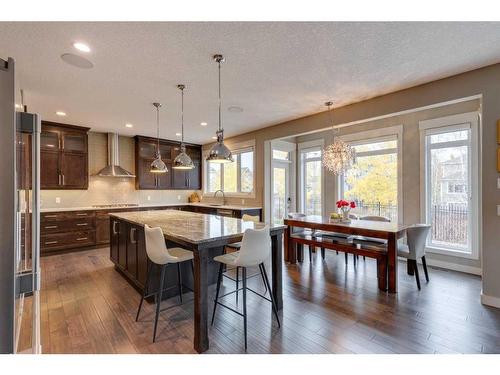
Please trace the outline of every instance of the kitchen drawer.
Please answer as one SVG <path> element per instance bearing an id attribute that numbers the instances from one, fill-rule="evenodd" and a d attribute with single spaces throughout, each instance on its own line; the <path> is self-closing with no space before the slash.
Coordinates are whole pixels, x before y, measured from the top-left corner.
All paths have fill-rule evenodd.
<path id="1" fill-rule="evenodd" d="M 76 219 L 95 218 L 95 211 L 89 210 L 85 210 L 83 211 L 75 211 L 53 212 L 45 212 L 40 214 L 41 223 L 57 221 L 62 221 Z"/>
<path id="2" fill-rule="evenodd" d="M 57 250 L 66 249 L 77 247 L 91 246 L 95 244 L 95 231 L 91 230 L 92 231 L 75 231 L 67 233 L 60 233 L 48 234 L 42 235 L 40 240 L 41 250 L 44 253 Z"/>
<path id="3" fill-rule="evenodd" d="M 41 223 L 41 235 L 52 233 L 65 232 L 75 231 L 90 230 L 95 229 L 95 219 L 91 217 L 82 217 L 84 218 L 74 219 L 59 220 L 49 221 L 45 221 Z"/>

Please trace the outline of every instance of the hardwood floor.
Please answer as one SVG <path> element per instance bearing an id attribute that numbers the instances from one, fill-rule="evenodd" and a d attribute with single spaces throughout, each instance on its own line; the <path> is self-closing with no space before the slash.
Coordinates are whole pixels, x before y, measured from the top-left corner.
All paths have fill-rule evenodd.
<path id="1" fill-rule="evenodd" d="M 351 257 L 346 268 L 343 254 L 327 251 L 325 262 L 315 253 L 312 265 L 306 260 L 303 264 L 284 266 L 284 307 L 280 315 L 282 326 L 280 330 L 272 317 L 270 303 L 248 292 L 248 353 L 500 353 L 500 310 L 483 306 L 479 303 L 480 279 L 472 275 L 430 268 L 430 284 L 422 283 L 422 291 L 418 291 L 413 277 L 407 276 L 404 263 L 399 267 L 400 291 L 396 296 L 378 292 L 376 276 L 376 261 L 360 259 L 355 269 Z M 187 293 L 183 306 L 161 312 L 156 343 L 152 343 L 154 313 L 153 304 L 144 304 L 139 322 L 134 322 L 140 296 L 113 267 L 110 261 L 108 248 L 42 257 L 42 272 L 41 310 L 42 314 L 42 348 L 44 353 L 193 353 L 193 304 L 187 301 L 193 298 Z M 209 353 L 240 353 L 244 352 L 242 318 L 231 312 L 219 307 L 214 326 L 209 330 L 210 344 Z M 263 285 L 259 277 L 249 280 L 249 286 L 263 291 Z M 224 279 L 226 292 L 234 288 L 234 283 Z M 225 303 L 235 306 L 234 295 L 225 298 Z M 176 304 L 177 299 L 164 304 Z"/>

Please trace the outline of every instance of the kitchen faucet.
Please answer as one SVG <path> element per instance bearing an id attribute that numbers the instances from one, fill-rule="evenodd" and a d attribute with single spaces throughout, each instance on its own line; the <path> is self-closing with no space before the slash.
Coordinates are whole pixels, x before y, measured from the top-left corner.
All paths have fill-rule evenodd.
<path id="1" fill-rule="evenodd" d="M 217 197 L 217 193 L 220 192 L 222 193 L 222 205 L 225 205 L 226 200 L 225 199 L 225 195 L 223 190 L 220 189 L 216 191 L 215 192 L 213 197 L 215 198 Z"/>

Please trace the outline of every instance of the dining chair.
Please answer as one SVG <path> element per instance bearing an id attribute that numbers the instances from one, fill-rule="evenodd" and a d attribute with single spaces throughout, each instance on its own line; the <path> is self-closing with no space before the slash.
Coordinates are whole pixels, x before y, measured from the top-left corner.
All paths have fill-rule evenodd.
<path id="1" fill-rule="evenodd" d="M 427 282 L 429 282 L 429 278 L 428 273 L 425 256 L 425 250 L 426 240 L 431 226 L 427 224 L 415 224 L 406 229 L 407 244 L 398 243 L 398 255 L 407 259 L 408 265 L 408 271 L 410 275 L 414 273 L 418 289 L 421 290 L 421 287 L 418 270 L 417 262 L 421 257 L 425 276 Z"/>
<path id="2" fill-rule="evenodd" d="M 267 226 L 261 229 L 247 229 L 244 233 L 239 251 L 218 256 L 213 260 L 220 263 L 217 282 L 216 293 L 211 324 L 213 325 L 215 317 L 217 305 L 224 307 L 243 317 L 244 325 L 244 331 L 245 351 L 247 348 L 247 290 L 270 302 L 279 327 L 280 323 L 276 305 L 271 290 L 265 266 L 265 263 L 269 258 L 271 254 L 271 241 L 269 227 Z M 220 302 L 219 299 L 233 293 L 238 293 L 239 289 L 232 291 L 219 297 L 221 281 L 223 276 L 223 270 L 225 265 L 238 267 L 242 269 L 242 277 L 243 311 L 242 313 Z M 254 267 L 258 266 L 263 279 L 265 282 L 269 291 L 269 299 L 265 296 L 252 289 L 247 286 L 247 279 L 246 275 L 248 267 Z"/>
<path id="3" fill-rule="evenodd" d="M 236 284 L 236 289 L 239 289 L 239 267 L 234 268 L 236 271 L 235 279 L 226 274 L 227 268 L 225 267 L 223 276 L 235 282 Z M 256 215 L 243 214 L 241 220 L 245 221 L 250 222 L 258 223 L 260 220 L 260 216 Z M 224 249 L 224 255 L 227 251 L 227 249 L 231 249 L 233 251 L 238 251 L 241 247 L 241 241 L 226 245 Z M 236 293 L 235 300 L 236 298 L 236 304 L 238 304 L 239 294 L 240 293 Z M 264 294 L 268 293 L 267 292 L 267 287 L 265 281 L 263 280 L 265 290 Z M 258 273 L 247 277 L 250 278 L 261 275 Z"/>
<path id="4" fill-rule="evenodd" d="M 161 301 L 164 292 L 173 288 L 178 287 L 180 304 L 182 304 L 182 284 L 181 263 L 190 261 L 194 278 L 193 252 L 178 247 L 172 248 L 167 248 L 162 229 L 159 227 L 150 227 L 146 224 L 144 228 L 145 234 L 145 244 L 148 261 L 148 266 L 146 282 L 139 306 L 136 316 L 136 321 L 138 321 L 144 299 L 151 296 L 155 296 L 156 307 L 153 336 L 153 342 L 155 342 Z M 168 264 L 177 264 L 177 272 L 178 282 L 177 286 L 173 286 L 168 288 L 164 288 L 165 275 Z M 151 285 L 151 275 L 153 266 L 160 267 L 161 271 L 160 282 L 156 291 L 150 293 Z"/>

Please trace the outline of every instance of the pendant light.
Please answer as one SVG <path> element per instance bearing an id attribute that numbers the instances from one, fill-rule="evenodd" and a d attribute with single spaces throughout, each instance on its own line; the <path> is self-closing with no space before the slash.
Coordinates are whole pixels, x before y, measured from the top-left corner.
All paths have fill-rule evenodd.
<path id="1" fill-rule="evenodd" d="M 159 131 L 160 127 L 159 116 L 159 110 L 162 104 L 158 103 L 153 103 L 153 105 L 156 109 L 157 125 L 157 147 L 156 151 L 155 158 L 151 164 L 150 168 L 150 172 L 155 173 L 164 173 L 168 172 L 168 169 L 166 165 L 161 158 L 160 150 Z"/>
<path id="2" fill-rule="evenodd" d="M 224 143 L 224 140 L 221 117 L 221 65 L 225 60 L 223 56 L 219 54 L 214 55 L 214 59 L 218 64 L 218 125 L 218 129 L 216 133 L 217 137 L 217 141 L 213 147 L 212 147 L 206 160 L 209 162 L 220 163 L 226 163 L 233 162 L 232 154 L 231 152 Z"/>
<path id="3" fill-rule="evenodd" d="M 329 115 L 332 126 L 333 134 L 334 132 L 332 143 L 325 148 L 323 154 L 322 163 L 325 168 L 336 175 L 344 174 L 349 169 L 350 169 L 355 162 L 356 157 L 354 148 L 339 138 L 334 136 L 339 133 L 339 129 L 334 127 L 331 115 L 331 106 L 334 104 L 330 101 L 325 103 L 328 108 Z"/>
<path id="4" fill-rule="evenodd" d="M 195 168 L 192 159 L 187 155 L 185 146 L 184 141 L 184 93 L 185 85 L 180 84 L 176 87 L 181 90 L 181 137 L 180 152 L 174 160 L 172 168 L 174 169 L 189 170 Z"/>

